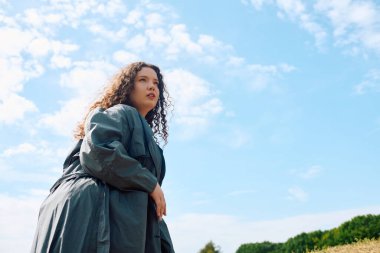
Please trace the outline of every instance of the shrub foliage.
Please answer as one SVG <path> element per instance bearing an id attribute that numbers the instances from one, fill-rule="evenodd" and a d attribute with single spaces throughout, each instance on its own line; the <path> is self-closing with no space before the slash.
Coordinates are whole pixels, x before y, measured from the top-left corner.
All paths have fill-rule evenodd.
<path id="1" fill-rule="evenodd" d="M 302 233 L 289 239 L 283 243 L 274 243 L 266 241 L 259 243 L 250 243 L 241 245 L 235 253 L 305 253 L 317 249 L 323 249 L 331 246 L 348 244 L 365 239 L 376 239 L 380 238 L 380 215 L 373 215 L 369 214 L 369 215 L 358 216 L 342 224 L 338 227 L 330 230 L 322 231 L 319 230 L 308 233 Z"/>

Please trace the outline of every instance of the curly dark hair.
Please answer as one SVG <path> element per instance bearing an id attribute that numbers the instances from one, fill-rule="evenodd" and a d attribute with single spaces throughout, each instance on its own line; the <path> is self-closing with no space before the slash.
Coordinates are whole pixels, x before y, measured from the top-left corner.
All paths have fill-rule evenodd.
<path id="1" fill-rule="evenodd" d="M 130 94 L 134 88 L 135 80 L 138 72 L 144 67 L 148 67 L 152 69 L 156 72 L 158 78 L 159 98 L 155 108 L 148 112 L 145 118 L 148 123 L 152 128 L 156 142 L 158 142 L 159 138 L 163 140 L 166 146 L 168 137 L 167 110 L 170 105 L 169 96 L 161 73 L 159 67 L 155 66 L 155 65 L 143 62 L 135 62 L 123 67 L 113 78 L 109 84 L 105 88 L 100 98 L 91 104 L 85 117 L 77 126 L 74 132 L 74 137 L 77 139 L 82 139 L 85 134 L 84 127 L 85 121 L 90 111 L 98 107 L 106 109 L 118 104 L 124 104 L 133 106 L 130 99 Z"/>

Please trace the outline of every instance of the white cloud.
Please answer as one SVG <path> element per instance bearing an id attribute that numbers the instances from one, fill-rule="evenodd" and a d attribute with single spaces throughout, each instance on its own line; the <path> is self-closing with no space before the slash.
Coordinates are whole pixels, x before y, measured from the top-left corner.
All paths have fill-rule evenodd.
<path id="1" fill-rule="evenodd" d="M 133 25 L 137 28 L 142 28 L 144 24 L 142 21 L 143 20 L 142 15 L 143 17 L 143 12 L 139 10 L 135 9 L 135 10 L 130 11 L 127 16 L 123 21 L 124 22 L 128 25 Z"/>
<path id="2" fill-rule="evenodd" d="M 60 147 L 58 148 L 53 146 L 53 144 L 42 140 L 36 141 L 33 144 L 26 142 L 15 146 L 9 147 L 2 152 L 0 156 L 4 157 L 8 157 L 24 155 L 27 157 L 34 156 L 45 160 L 50 159 L 54 161 L 58 158 L 63 158 L 69 151 L 65 148 Z"/>
<path id="3" fill-rule="evenodd" d="M 37 9 L 28 9 L 24 11 L 24 17 L 25 21 L 26 21 L 31 25 L 37 27 L 42 26 L 44 21 L 43 18 L 45 16 L 39 14 Z"/>
<path id="4" fill-rule="evenodd" d="M 18 26 L 14 19 L 5 15 L 2 14 L 6 12 L 2 9 L 0 9 L 0 23 L 4 24 L 5 26 L 12 27 L 16 27 Z"/>
<path id="5" fill-rule="evenodd" d="M 77 124 L 81 121 L 85 114 L 86 108 L 89 104 L 90 100 L 86 100 L 80 97 L 78 97 L 61 103 L 62 105 L 60 109 L 54 113 L 43 115 L 39 122 L 39 126 L 47 128 L 57 134 L 65 136 L 73 136 L 74 130 Z"/>
<path id="6" fill-rule="evenodd" d="M 27 112 L 34 112 L 38 111 L 38 110 L 34 103 L 26 99 L 25 98 L 12 93 L 6 97 L 1 99 L 0 97 L 0 123 L 2 122 L 8 124 L 14 123 L 16 121 L 22 119 Z"/>
<path id="7" fill-rule="evenodd" d="M 5 98 L 10 94 L 14 92 L 20 92 L 23 88 L 22 83 L 28 78 L 27 74 L 23 69 L 23 63 L 21 57 L 10 57 L 6 58 L 0 58 L 0 98 Z"/>
<path id="8" fill-rule="evenodd" d="M 147 15 L 146 14 L 145 20 L 146 18 L 146 23 L 147 27 L 153 27 L 162 26 L 164 23 L 164 19 L 162 15 L 158 13 L 151 13 Z"/>
<path id="9" fill-rule="evenodd" d="M 82 1 L 84 0 L 76 1 L 69 0 L 65 1 L 51 1 L 46 2 L 45 4 L 37 9 L 33 8 L 26 9 L 20 19 L 29 26 L 33 27 L 33 28 L 46 34 L 53 34 L 56 32 L 56 28 L 60 26 L 66 26 L 74 28 L 78 28 L 81 24 L 86 23 L 86 20 L 93 16 L 106 18 L 111 20 L 120 14 L 121 15 L 126 12 L 126 7 L 123 2 L 119 0 L 99 1 L 92 0 Z"/>
<path id="10" fill-rule="evenodd" d="M 147 45 L 147 37 L 141 34 L 138 34 L 136 35 L 127 41 L 129 42 L 126 43 L 126 47 L 131 50 L 134 51 L 140 52 L 146 49 Z"/>
<path id="11" fill-rule="evenodd" d="M 174 117 L 175 123 L 179 126 L 181 126 L 183 138 L 190 138 L 206 129 L 209 124 L 212 117 L 217 115 L 223 111 L 223 106 L 221 101 L 215 95 L 212 91 L 210 84 L 204 80 L 188 71 L 181 69 L 174 69 L 165 74 L 165 82 L 167 83 L 170 94 L 174 101 L 175 114 Z"/>
<path id="12" fill-rule="evenodd" d="M 0 178 L 0 182 L 13 183 L 38 183 L 51 184 L 55 182 L 57 178 L 57 173 L 52 171 L 37 172 L 33 171 L 30 172 L 26 171 L 21 171 L 12 167 L 8 165 L 6 161 L 0 159 L 1 164 L 0 165 L 0 172 L 2 176 Z"/>
<path id="13" fill-rule="evenodd" d="M 25 60 L 19 56 L 7 56 L 9 57 L 0 58 L 0 112 L 0 122 L 11 124 L 23 119 L 25 114 L 29 112 L 34 112 L 38 111 L 36 105 L 31 101 L 17 94 L 23 90 L 24 83 L 31 79 L 42 75 L 45 71 L 42 65 L 36 60 Z"/>
<path id="14" fill-rule="evenodd" d="M 324 28 L 315 21 L 311 13 L 308 12 L 304 3 L 300 0 L 277 0 L 276 3 L 280 10 L 286 13 L 286 15 L 299 24 L 305 30 L 313 35 L 316 41 L 316 46 L 321 48 L 325 42 L 327 35 L 327 33 Z"/>
<path id="15" fill-rule="evenodd" d="M 245 73 L 244 77 L 248 79 L 248 82 L 251 89 L 255 91 L 260 91 L 266 88 L 270 85 L 274 83 L 283 73 L 288 73 L 296 70 L 296 67 L 288 64 L 282 63 L 283 64 L 273 65 L 251 64 L 246 66 L 243 68 L 237 68 L 238 71 L 234 74 L 240 77 L 239 73 L 243 73 L 241 71 Z"/>
<path id="16" fill-rule="evenodd" d="M 37 224 L 38 212 L 39 207 L 42 201 L 42 196 L 26 196 L 16 197 L 3 194 L 0 194 L 0 202 L 2 203 L 0 206 L 0 252 L 11 252 L 18 253 L 30 251 L 34 233 Z"/>
<path id="17" fill-rule="evenodd" d="M 34 57 L 40 57 L 45 56 L 49 53 L 50 49 L 50 42 L 48 39 L 44 38 L 35 38 L 37 39 L 33 39 L 29 44 L 27 48 L 27 51 Z"/>
<path id="18" fill-rule="evenodd" d="M 244 58 L 235 56 L 230 56 L 227 62 L 227 65 L 237 66 L 237 67 L 242 65 L 244 62 L 245 61 Z"/>
<path id="19" fill-rule="evenodd" d="M 376 69 L 371 69 L 366 75 L 365 80 L 360 83 L 354 87 L 354 90 L 356 94 L 361 95 L 372 91 L 376 92 L 380 92 L 380 70 Z"/>
<path id="20" fill-rule="evenodd" d="M 202 52 L 202 47 L 198 44 L 192 41 L 190 35 L 187 31 L 187 29 L 185 25 L 181 24 L 177 24 L 172 26 L 170 30 L 170 35 L 172 39 L 168 46 L 166 53 L 167 52 L 170 56 L 168 57 L 177 57 L 174 55 L 178 54 L 181 49 L 190 54 L 201 54 Z"/>
<path id="21" fill-rule="evenodd" d="M 170 91 L 180 104 L 176 105 L 178 107 L 183 111 L 190 110 L 187 106 L 195 101 L 200 98 L 203 98 L 209 96 L 211 92 L 210 88 L 210 84 L 209 84 L 204 80 L 188 71 L 181 69 L 176 69 L 169 71 L 165 76 L 167 84 L 168 83 Z"/>
<path id="22" fill-rule="evenodd" d="M 52 61 L 52 65 L 60 67 L 70 65 L 70 60 L 65 55 L 78 49 L 77 45 L 67 42 L 62 42 L 48 38 L 34 29 L 26 28 L 20 28 L 22 21 L 22 16 L 19 15 L 14 18 L 4 17 L 6 25 L 0 29 L 0 37 L 8 38 L 0 45 L 0 83 L 1 87 L 0 94 L 0 122 L 11 124 L 23 119 L 27 112 L 36 112 L 38 110 L 34 103 L 18 94 L 23 90 L 25 83 L 34 78 L 41 76 L 45 71 L 42 61 L 49 53 L 53 53 Z M 34 17 L 38 18 L 38 13 L 32 10 L 25 12 L 26 18 L 30 17 L 31 23 L 35 22 L 40 23 L 32 18 Z M 51 15 L 48 19 L 55 19 Z"/>
<path id="23" fill-rule="evenodd" d="M 380 54 L 380 7 L 376 2 L 368 0 L 362 1 L 341 1 L 319 0 L 314 4 L 313 9 L 308 9 L 305 1 L 297 0 L 279 0 L 273 1 L 251 0 L 250 3 L 256 10 L 260 10 L 265 4 L 274 4 L 280 9 L 279 16 L 281 18 L 287 17 L 295 22 L 302 28 L 314 36 L 318 48 L 323 48 L 328 34 L 328 30 L 332 29 L 332 34 L 335 40 L 336 45 L 347 48 L 350 54 L 355 54 L 366 51 L 365 49 L 373 50 Z M 249 4 L 249 1 L 243 0 L 243 4 Z M 326 22 L 326 17 L 330 23 Z"/>
<path id="24" fill-rule="evenodd" d="M 247 5 L 251 4 L 256 10 L 260 10 L 265 3 L 270 3 L 273 1 L 269 0 L 242 0 L 242 3 L 246 5 Z"/>
<path id="25" fill-rule="evenodd" d="M 223 46 L 225 45 L 221 42 L 215 39 L 213 36 L 209 35 L 201 34 L 198 39 L 198 44 L 202 46 L 203 47 L 207 47 L 211 49 L 217 49 L 225 47 Z"/>
<path id="26" fill-rule="evenodd" d="M 299 187 L 295 186 L 288 189 L 288 197 L 290 200 L 294 200 L 302 202 L 306 202 L 307 201 L 309 197 L 307 192 L 306 192 L 302 189 Z"/>
<path id="27" fill-rule="evenodd" d="M 71 58 L 65 56 L 59 55 L 53 55 L 50 60 L 50 64 L 52 68 L 70 68 L 72 66 L 72 62 Z"/>
<path id="28" fill-rule="evenodd" d="M 370 1 L 331 1 L 319 0 L 316 5 L 316 10 L 329 18 L 333 27 L 335 37 L 339 45 L 349 45 L 362 44 L 363 46 L 380 52 L 380 48 L 379 44 L 380 40 L 380 31 L 379 27 L 380 23 L 380 8 L 374 3 Z"/>
<path id="29" fill-rule="evenodd" d="M 41 57 L 46 56 L 49 52 L 53 52 L 55 54 L 67 54 L 77 50 L 79 48 L 78 45 L 68 42 L 63 42 L 47 37 L 48 35 L 41 33 L 34 29 L 29 29 L 25 28 L 23 29 L 18 26 L 23 22 L 19 20 L 11 19 L 15 24 L 3 27 L 0 30 L 0 37 L 8 38 L 1 44 L 0 51 L 0 56 L 19 56 L 22 52 L 26 52 L 30 53 L 34 57 Z M 33 22 L 37 22 L 39 26 L 42 24 L 38 21 L 33 21 L 34 19 L 30 17 L 26 16 L 24 21 L 28 24 L 33 24 Z M 45 17 L 34 11 L 30 10 L 36 17 L 40 18 Z M 27 10 L 26 13 L 30 13 Z"/>
<path id="30" fill-rule="evenodd" d="M 323 27 L 314 19 L 316 19 L 311 12 L 308 11 L 306 6 L 303 1 L 299 0 L 277 0 L 275 1 L 251 0 L 250 3 L 256 10 L 260 10 L 264 4 L 274 4 L 278 7 L 280 11 L 277 15 L 281 18 L 287 17 L 298 24 L 301 28 L 305 30 L 314 36 L 317 47 L 321 49 L 326 41 L 327 33 Z M 248 4 L 248 1 L 243 1 L 243 4 Z"/>
<path id="31" fill-rule="evenodd" d="M 232 253 L 236 251 L 241 244 L 246 243 L 261 242 L 265 240 L 275 242 L 284 242 L 289 238 L 303 232 L 309 232 L 317 230 L 321 230 L 330 229 L 338 226 L 342 223 L 358 215 L 371 214 L 380 214 L 380 206 L 376 206 L 366 208 L 337 211 L 326 213 L 322 213 L 308 214 L 274 220 L 261 220 L 244 219 L 234 216 L 218 214 L 204 214 L 196 213 L 184 214 L 178 217 L 167 219 L 167 221 L 172 237 L 175 248 L 177 252 L 186 253 L 196 252 L 203 248 L 206 243 L 211 240 L 216 244 L 221 246 L 222 253 Z"/>
<path id="32" fill-rule="evenodd" d="M 109 1 L 105 1 L 105 3 L 97 3 L 97 7 L 92 10 L 93 13 L 98 14 L 98 13 L 105 17 L 114 17 L 118 14 L 120 13 L 124 13 L 126 11 L 126 7 L 123 2 L 124 1 L 118 0 L 107 0 Z"/>
<path id="33" fill-rule="evenodd" d="M 154 4 L 146 4 L 144 8 L 138 7 L 129 12 L 127 17 L 123 21 L 129 25 L 133 25 L 129 31 L 131 36 L 126 44 L 128 49 L 140 52 L 144 51 L 148 48 L 163 48 L 162 52 L 162 56 L 169 60 L 176 60 L 180 57 L 185 57 L 189 56 L 199 61 L 215 64 L 222 61 L 232 52 L 232 47 L 221 42 L 209 35 L 201 34 L 197 36 L 193 36 L 188 31 L 187 26 L 183 24 L 179 24 L 175 22 L 176 14 L 166 6 Z"/>
<path id="34" fill-rule="evenodd" d="M 126 65 L 130 63 L 138 61 L 140 58 L 139 56 L 133 53 L 126 51 L 123 50 L 119 50 L 113 53 L 113 59 L 117 62 L 123 64 L 121 65 Z"/>
<path id="35" fill-rule="evenodd" d="M 312 179 L 318 176 L 319 176 L 322 171 L 323 170 L 321 166 L 317 165 L 314 165 L 304 170 L 296 170 L 291 172 L 301 178 L 306 179 Z"/>
<path id="36" fill-rule="evenodd" d="M 160 28 L 156 28 L 154 29 L 147 29 L 145 32 L 146 36 L 148 37 L 150 42 L 153 47 L 159 47 L 157 46 L 167 45 L 170 41 L 171 39 L 168 34 L 164 29 Z"/>
<path id="37" fill-rule="evenodd" d="M 138 7 L 129 12 L 127 17 L 123 21 L 129 25 L 133 25 L 131 32 L 132 36 L 128 40 L 126 47 L 131 50 L 139 52 L 145 51 L 149 47 L 157 48 L 162 47 L 162 56 L 170 60 L 175 60 L 179 57 L 189 56 L 194 57 L 198 60 L 213 63 L 217 63 L 216 58 L 217 54 L 226 55 L 226 48 L 230 49 L 229 47 L 209 35 L 199 35 L 197 40 L 191 37 L 193 37 L 188 31 L 186 25 L 176 23 L 174 12 L 167 8 L 161 5 L 155 5 L 149 4 L 143 8 Z"/>
<path id="38" fill-rule="evenodd" d="M 249 88 L 253 91 L 261 91 L 269 87 L 276 89 L 277 87 L 277 81 L 282 78 L 284 74 L 290 73 L 297 70 L 296 67 L 287 63 L 274 64 L 270 65 L 256 64 L 250 64 L 246 63 L 245 59 L 241 57 L 229 56 L 226 60 L 226 72 L 229 76 L 233 77 L 235 82 L 238 81 L 245 84 Z"/>
<path id="39" fill-rule="evenodd" d="M 59 110 L 52 113 L 43 115 L 39 122 L 40 126 L 47 128 L 58 134 L 65 136 L 72 136 L 74 129 L 79 121 L 81 121 L 85 114 L 86 110 L 90 103 L 92 101 L 101 93 L 102 89 L 107 83 L 116 69 L 114 66 L 106 62 L 94 61 L 92 62 L 77 62 L 73 63 L 74 67 L 67 73 L 62 74 L 60 84 L 63 87 L 71 89 L 73 95 L 71 99 L 61 102 L 61 107 Z"/>
<path id="40" fill-rule="evenodd" d="M 213 64 L 220 64 L 220 62 L 227 63 L 231 60 L 231 58 L 236 60 L 236 59 L 240 58 L 233 55 L 233 47 L 222 42 L 218 40 L 214 37 L 210 35 L 202 34 L 200 34 L 196 43 L 201 47 L 202 51 L 202 55 L 200 58 L 200 60 L 206 63 Z"/>
<path id="41" fill-rule="evenodd" d="M 79 49 L 79 45 L 73 43 L 67 42 L 63 42 L 56 40 L 50 40 L 51 45 L 51 50 L 52 50 L 54 54 L 61 54 L 65 55 L 73 52 L 78 50 Z"/>
<path id="42" fill-rule="evenodd" d="M 36 60 L 32 59 L 30 60 L 28 60 L 24 61 L 24 71 L 27 75 L 27 77 L 31 79 L 34 78 L 41 76 L 45 71 L 45 70 L 42 64 Z"/>
<path id="43" fill-rule="evenodd" d="M 18 56 L 24 49 L 28 47 L 29 44 L 32 40 L 34 36 L 31 32 L 27 31 L 20 30 L 15 28 L 5 27 L 1 27 L 0 30 L 0 37 L 3 38 L 7 38 L 6 40 L 2 40 L 2 42 L 0 48 L 0 57 L 3 56 Z"/>
<path id="44" fill-rule="evenodd" d="M 5 149 L 1 155 L 6 157 L 13 156 L 15 155 L 28 153 L 33 152 L 36 150 L 36 147 L 33 145 L 29 143 L 23 143 L 19 145 L 14 147 L 8 148 L 6 150 Z"/>
<path id="45" fill-rule="evenodd" d="M 45 17 L 45 13 L 54 12 L 62 13 L 64 17 L 61 21 L 61 24 L 67 25 L 72 27 L 77 28 L 81 22 L 81 18 L 87 15 L 92 9 L 95 13 L 98 3 L 95 1 L 50 1 L 50 5 L 48 5 L 44 8 L 40 9 L 42 11 L 38 14 Z"/>
<path id="46" fill-rule="evenodd" d="M 251 135 L 248 133 L 240 129 L 235 129 L 232 133 L 231 143 L 230 143 L 232 148 L 239 148 L 249 143 L 251 139 Z"/>
<path id="47" fill-rule="evenodd" d="M 107 41 L 107 42 L 112 41 L 121 41 L 125 40 L 127 35 L 127 31 L 128 31 L 126 27 L 123 27 L 118 30 L 114 30 L 106 27 L 102 24 L 100 24 L 94 21 L 89 21 L 88 23 L 88 27 L 89 31 L 97 35 L 104 37 Z"/>
<path id="48" fill-rule="evenodd" d="M 23 30 L 19 28 L 5 27 L 0 29 L 0 36 L 8 39 L 0 45 L 0 57 L 3 56 L 8 58 L 11 57 L 19 57 L 20 59 L 25 60 L 25 57 L 22 58 L 20 57 L 23 52 L 27 52 L 36 60 L 49 54 L 49 53 L 53 53 L 55 55 L 65 55 L 74 51 L 78 50 L 79 46 L 75 44 L 68 42 L 63 42 L 46 37 L 46 36 L 31 29 L 29 30 Z"/>
<path id="49" fill-rule="evenodd" d="M 302 178 L 309 179 L 314 178 L 320 174 L 322 170 L 322 167 L 317 165 L 313 165 L 315 166 L 312 166 L 307 170 L 304 172 L 300 174 Z"/>
<path id="50" fill-rule="evenodd" d="M 157 29 L 149 34 L 151 38 L 154 34 L 154 38 L 153 41 L 157 42 L 166 46 L 165 53 L 165 57 L 170 60 L 175 60 L 181 55 L 185 53 L 187 55 L 195 58 L 200 61 L 213 64 L 218 62 L 219 59 L 222 63 L 224 60 L 223 59 L 227 58 L 230 54 L 232 47 L 221 42 L 217 40 L 212 36 L 208 35 L 200 34 L 197 39 L 193 39 L 191 35 L 187 30 L 186 25 L 182 24 L 171 24 L 167 33 L 166 30 Z"/>
<path id="51" fill-rule="evenodd" d="M 281 72 L 287 73 L 292 72 L 298 69 L 294 66 L 290 65 L 286 63 L 281 63 L 283 64 L 279 64 L 278 68 L 279 68 Z"/>
<path id="52" fill-rule="evenodd" d="M 45 14 L 47 15 L 43 16 L 44 20 L 47 24 L 52 24 L 56 25 L 59 24 L 60 21 L 62 21 L 63 17 L 60 13 L 53 13 L 51 14 Z"/>
<path id="53" fill-rule="evenodd" d="M 217 137 L 217 141 L 226 146 L 233 149 L 238 149 L 250 143 L 252 139 L 252 135 L 247 131 L 239 127 L 232 127 L 234 128 L 223 131 L 223 136 L 221 137 Z"/>
<path id="54" fill-rule="evenodd" d="M 50 191 L 46 189 L 29 189 L 26 193 L 30 194 L 31 196 L 36 197 L 44 198 L 48 195 Z"/>
<path id="55" fill-rule="evenodd" d="M 72 89 L 74 93 L 86 98 L 91 98 L 105 85 L 112 75 L 116 71 L 116 67 L 111 64 L 107 62 L 97 61 L 92 61 L 88 62 L 73 62 L 74 67 L 68 73 L 64 73 L 61 75 L 60 84 L 63 87 Z"/>
<path id="56" fill-rule="evenodd" d="M 253 65 L 249 65 L 248 67 L 250 71 L 258 73 L 262 73 L 277 74 L 278 72 L 278 67 L 274 65 L 268 65 L 252 64 Z"/>

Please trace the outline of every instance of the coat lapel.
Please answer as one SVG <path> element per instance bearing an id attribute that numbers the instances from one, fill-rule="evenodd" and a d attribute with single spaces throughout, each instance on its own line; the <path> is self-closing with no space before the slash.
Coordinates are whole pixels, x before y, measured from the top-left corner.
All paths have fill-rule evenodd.
<path id="1" fill-rule="evenodd" d="M 161 173 L 161 169 L 162 159 L 161 154 L 159 148 L 155 142 L 153 138 L 153 132 L 151 128 L 144 119 L 140 116 L 140 117 L 144 131 L 145 144 L 148 146 L 148 150 L 155 166 L 157 174 L 157 180 L 160 181 Z"/>
<path id="2" fill-rule="evenodd" d="M 150 142 L 148 139 L 148 148 L 153 161 L 156 168 L 157 174 L 157 180 L 160 181 L 161 175 L 161 155 L 158 149 L 157 145 L 153 139 L 154 138 L 150 138 Z"/>

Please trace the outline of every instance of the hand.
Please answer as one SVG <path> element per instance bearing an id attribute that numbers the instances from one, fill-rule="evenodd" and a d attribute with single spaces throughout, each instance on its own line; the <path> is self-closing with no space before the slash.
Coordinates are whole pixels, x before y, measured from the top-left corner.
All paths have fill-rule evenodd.
<path id="1" fill-rule="evenodd" d="M 164 195 L 162 190 L 158 182 L 154 190 L 150 194 L 156 205 L 156 213 L 159 220 L 161 220 L 163 215 L 167 216 L 166 215 L 166 203 Z"/>

